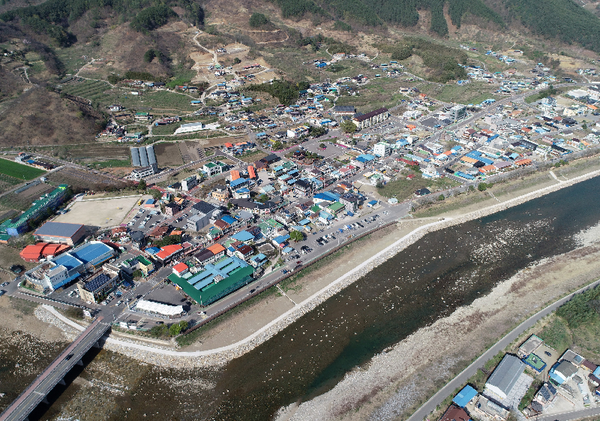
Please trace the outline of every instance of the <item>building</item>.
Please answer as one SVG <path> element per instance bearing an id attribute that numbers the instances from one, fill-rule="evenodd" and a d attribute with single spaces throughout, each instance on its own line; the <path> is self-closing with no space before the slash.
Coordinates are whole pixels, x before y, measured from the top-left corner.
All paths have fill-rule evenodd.
<path id="1" fill-rule="evenodd" d="M 535 335 L 531 335 L 519 348 L 517 354 L 519 358 L 524 358 L 533 353 L 543 343 L 542 339 Z"/>
<path id="2" fill-rule="evenodd" d="M 204 306 L 208 305 L 249 283 L 253 280 L 254 268 L 242 260 L 237 257 L 233 256 L 222 259 L 215 264 L 207 264 L 203 270 L 195 274 L 189 273 L 182 277 L 172 274 L 167 278 L 171 281 L 176 284 L 191 298 L 200 304 Z"/>
<path id="3" fill-rule="evenodd" d="M 216 200 L 223 202 L 226 202 L 229 198 L 230 197 L 229 193 L 229 189 L 224 185 L 217 185 L 214 189 L 212 193 L 212 197 Z"/>
<path id="4" fill-rule="evenodd" d="M 63 286 L 76 279 L 84 273 L 88 271 L 93 271 L 115 256 L 116 252 L 109 246 L 105 243 L 93 241 L 82 245 L 53 259 L 43 263 L 30 270 L 25 273 L 25 280 L 30 283 L 33 287 L 41 291 L 53 291 Z"/>
<path id="5" fill-rule="evenodd" d="M 142 300 L 144 299 L 138 301 L 135 307 L 135 310 L 147 313 L 151 313 L 158 314 L 171 318 L 178 317 L 186 313 L 185 312 L 182 305 L 172 305 L 158 302 L 150 300 Z"/>
<path id="6" fill-rule="evenodd" d="M 136 270 L 140 270 L 143 277 L 146 277 L 153 272 L 154 272 L 155 268 L 153 263 L 145 257 L 141 255 L 136 256 L 136 257 L 128 259 L 124 261 L 120 264 L 120 269 L 126 274 L 131 277 Z"/>
<path id="7" fill-rule="evenodd" d="M 160 251 L 154 255 L 155 258 L 164 264 L 170 262 L 171 260 L 179 255 L 183 252 L 183 247 L 179 244 L 171 244 L 173 245 L 168 245 L 160 248 Z"/>
<path id="8" fill-rule="evenodd" d="M 146 166 L 132 170 L 130 177 L 134 180 L 138 181 L 144 178 L 148 177 L 157 173 L 158 172 L 158 168 L 156 164 L 151 164 L 153 165 Z"/>
<path id="9" fill-rule="evenodd" d="M 378 142 L 374 147 L 373 151 L 374 155 L 381 157 L 385 157 L 390 155 L 391 153 L 391 145 L 386 142 Z"/>
<path id="10" fill-rule="evenodd" d="M 178 127 L 174 133 L 175 135 L 183 133 L 189 133 L 198 131 L 203 130 L 205 126 L 203 123 L 199 122 L 194 122 L 196 123 L 192 123 L 182 124 L 179 128 Z"/>
<path id="11" fill-rule="evenodd" d="M 69 193 L 69 186 L 65 184 L 61 184 L 51 192 L 44 195 L 37 200 L 33 202 L 29 209 L 17 217 L 9 219 L 0 224 L 0 234 L 12 236 L 17 236 L 28 231 L 31 223 L 34 223 L 45 217 L 48 211 L 53 211 L 61 204 L 65 201 Z"/>
<path id="12" fill-rule="evenodd" d="M 42 259 L 44 259 L 57 256 L 71 248 L 70 246 L 62 244 L 51 244 L 42 242 L 34 245 L 29 245 L 24 248 L 20 253 L 22 259 L 28 262 L 38 262 Z"/>
<path id="13" fill-rule="evenodd" d="M 466 115 L 466 107 L 467 106 L 458 104 L 458 105 L 453 106 L 448 112 L 452 120 L 455 121 L 460 120 L 460 119 L 465 117 Z"/>
<path id="14" fill-rule="evenodd" d="M 353 106 L 335 106 L 333 109 L 333 115 L 338 116 L 354 116 L 356 113 L 356 108 Z"/>
<path id="15" fill-rule="evenodd" d="M 180 206 L 177 204 L 173 202 L 165 205 L 165 215 L 169 216 L 173 216 L 180 211 Z"/>
<path id="16" fill-rule="evenodd" d="M 478 395 L 474 400 L 473 405 L 469 408 L 474 412 L 472 413 L 482 419 L 490 419 L 500 421 L 507 419 L 509 415 L 509 411 L 482 395 Z"/>
<path id="17" fill-rule="evenodd" d="M 186 178 L 181 181 L 181 190 L 186 192 L 189 191 L 198 185 L 198 178 L 194 176 L 191 176 Z"/>
<path id="18" fill-rule="evenodd" d="M 203 170 L 209 178 L 210 177 L 223 173 L 223 168 L 227 166 L 226 165 L 219 162 L 217 163 L 210 162 L 208 163 L 203 165 Z"/>
<path id="19" fill-rule="evenodd" d="M 358 196 L 352 193 L 346 193 L 340 197 L 339 202 L 345 207 L 346 211 L 348 211 L 354 213 L 358 210 L 361 200 Z"/>
<path id="20" fill-rule="evenodd" d="M 454 397 L 452 402 L 459 407 L 462 408 L 466 407 L 478 394 L 476 390 L 471 386 L 467 385 Z"/>
<path id="21" fill-rule="evenodd" d="M 565 382 L 573 377 L 577 372 L 577 368 L 574 364 L 567 360 L 563 359 L 549 370 L 549 377 L 553 380 L 558 384 L 561 385 Z"/>
<path id="22" fill-rule="evenodd" d="M 513 355 L 507 354 L 502 359 L 486 383 L 484 394 L 492 399 L 503 400 L 508 397 L 517 383 L 521 375 L 525 370 L 525 363 Z"/>
<path id="23" fill-rule="evenodd" d="M 120 281 L 118 274 L 111 274 L 104 272 L 102 272 L 92 277 L 89 281 L 79 281 L 77 284 L 78 291 L 82 300 L 99 303 L 105 299 L 107 295 L 115 289 L 119 285 Z"/>
<path id="24" fill-rule="evenodd" d="M 210 219 L 208 215 L 201 212 L 196 214 L 189 217 L 186 224 L 186 229 L 192 231 L 197 232 L 209 224 Z"/>
<path id="25" fill-rule="evenodd" d="M 352 122 L 356 125 L 358 129 L 363 129 L 379 123 L 388 119 L 390 115 L 387 108 L 381 108 L 365 114 L 357 115 L 353 116 Z"/>
<path id="26" fill-rule="evenodd" d="M 446 411 L 442 416 L 439 421 L 469 421 L 471 420 L 469 415 L 464 409 L 452 404 Z"/>
<path id="27" fill-rule="evenodd" d="M 63 244 L 73 246 L 81 241 L 84 237 L 86 233 L 84 225 L 80 224 L 53 222 L 47 222 L 34 232 L 34 236 L 37 240 L 42 242 Z"/>
<path id="28" fill-rule="evenodd" d="M 211 216 L 217 208 L 209 203 L 208 203 L 204 201 L 201 201 L 195 204 L 194 204 L 190 210 L 191 214 L 200 214 L 200 213 Z"/>

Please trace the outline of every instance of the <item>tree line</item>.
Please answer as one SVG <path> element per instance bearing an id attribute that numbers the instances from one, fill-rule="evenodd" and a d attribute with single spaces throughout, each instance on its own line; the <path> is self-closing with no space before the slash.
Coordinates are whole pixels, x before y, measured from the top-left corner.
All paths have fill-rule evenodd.
<path id="1" fill-rule="evenodd" d="M 295 83 L 285 80 L 276 80 L 271 83 L 267 83 L 250 85 L 245 88 L 247 90 L 265 92 L 276 98 L 284 105 L 291 105 L 298 99 L 300 91 L 307 89 L 311 85 L 307 82 L 301 82 Z"/>

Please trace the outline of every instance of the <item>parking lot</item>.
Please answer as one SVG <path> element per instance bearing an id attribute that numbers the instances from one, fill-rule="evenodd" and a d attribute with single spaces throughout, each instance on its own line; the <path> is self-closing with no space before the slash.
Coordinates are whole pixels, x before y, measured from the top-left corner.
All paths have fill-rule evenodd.
<path id="1" fill-rule="evenodd" d="M 160 214 L 158 210 L 140 208 L 139 210 L 127 224 L 130 229 L 135 230 L 140 230 L 146 232 L 151 230 L 160 223 L 166 219 L 166 217 Z"/>

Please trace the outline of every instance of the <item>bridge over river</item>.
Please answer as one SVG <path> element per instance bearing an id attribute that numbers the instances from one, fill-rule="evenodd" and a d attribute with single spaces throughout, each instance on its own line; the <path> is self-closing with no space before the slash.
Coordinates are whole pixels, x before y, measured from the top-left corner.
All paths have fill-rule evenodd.
<path id="1" fill-rule="evenodd" d="M 0 416 L 0 421 L 22 421 L 27 419 L 30 414 L 41 402 L 45 401 L 47 396 L 58 383 L 64 384 L 64 378 L 69 371 L 77 364 L 82 364 L 81 359 L 93 346 L 97 345 L 99 340 L 105 335 L 110 328 L 110 323 L 104 322 L 101 316 L 94 321 L 50 364 Z"/>

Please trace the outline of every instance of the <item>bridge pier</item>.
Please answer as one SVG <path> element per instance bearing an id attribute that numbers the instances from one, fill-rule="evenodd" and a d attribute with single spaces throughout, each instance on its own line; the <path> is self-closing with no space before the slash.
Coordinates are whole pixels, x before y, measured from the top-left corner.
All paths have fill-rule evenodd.
<path id="1" fill-rule="evenodd" d="M 58 385 L 59 384 L 63 386 L 66 386 L 66 382 L 65 382 L 64 378 L 62 378 L 58 381 Z"/>

